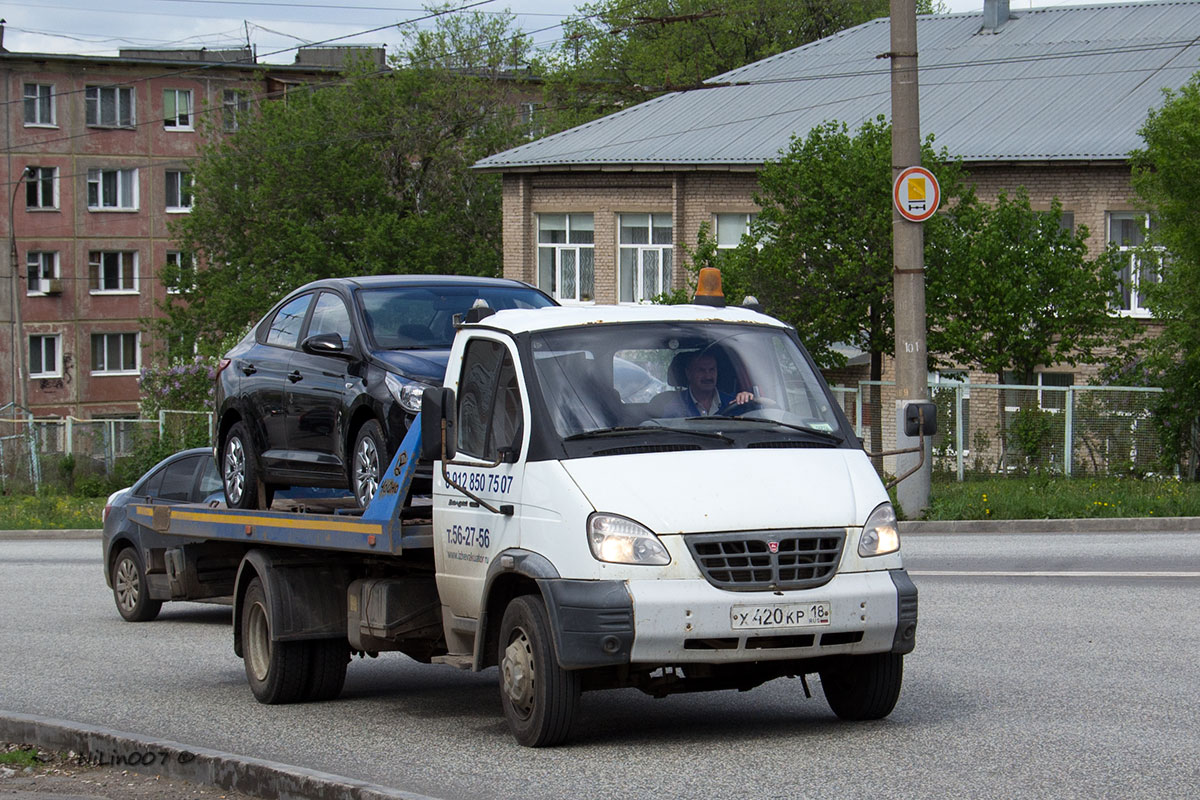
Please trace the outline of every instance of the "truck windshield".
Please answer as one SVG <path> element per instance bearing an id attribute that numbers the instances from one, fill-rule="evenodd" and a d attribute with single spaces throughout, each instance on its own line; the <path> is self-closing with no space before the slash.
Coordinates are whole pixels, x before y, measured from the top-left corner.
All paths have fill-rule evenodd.
<path id="1" fill-rule="evenodd" d="M 740 432 L 759 436 L 768 429 L 774 437 L 805 436 L 820 445 L 835 446 L 843 440 L 841 417 L 829 401 L 822 378 L 812 368 L 788 330 L 753 324 L 662 322 L 587 326 L 534 333 L 531 338 L 534 372 L 553 425 L 562 439 L 606 438 L 660 431 L 724 434 L 710 438 L 713 446 L 723 446 Z"/>

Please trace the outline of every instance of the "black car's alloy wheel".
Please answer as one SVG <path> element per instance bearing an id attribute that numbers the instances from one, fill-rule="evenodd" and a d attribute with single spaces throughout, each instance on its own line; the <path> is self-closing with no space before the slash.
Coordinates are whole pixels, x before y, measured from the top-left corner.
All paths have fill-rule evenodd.
<path id="1" fill-rule="evenodd" d="M 257 507 L 259 478 L 255 454 L 243 423 L 239 422 L 232 426 L 226 436 L 222 451 L 221 468 L 222 478 L 227 505 L 231 508 L 252 509 Z"/>
<path id="2" fill-rule="evenodd" d="M 381 426 L 374 419 L 364 424 L 357 434 L 352 454 L 351 473 L 351 487 L 358 506 L 363 509 L 377 493 L 386 464 L 386 446 Z"/>

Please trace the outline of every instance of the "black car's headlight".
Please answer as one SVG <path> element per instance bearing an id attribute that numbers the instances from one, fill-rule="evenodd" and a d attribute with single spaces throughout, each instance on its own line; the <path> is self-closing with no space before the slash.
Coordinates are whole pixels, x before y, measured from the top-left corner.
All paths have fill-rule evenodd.
<path id="1" fill-rule="evenodd" d="M 385 373 L 385 383 L 396 402 L 406 411 L 412 414 L 420 413 L 423 392 L 428 388 L 426 384 L 410 381 L 392 373 Z"/>

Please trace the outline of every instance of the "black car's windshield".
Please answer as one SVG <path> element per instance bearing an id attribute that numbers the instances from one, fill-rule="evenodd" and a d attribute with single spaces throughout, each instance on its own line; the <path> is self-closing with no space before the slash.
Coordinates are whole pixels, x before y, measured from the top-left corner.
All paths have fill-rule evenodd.
<path id="1" fill-rule="evenodd" d="M 455 334 L 453 318 L 457 314 L 464 314 L 480 298 L 493 309 L 536 308 L 554 304 L 545 295 L 531 288 L 511 286 L 468 285 L 459 286 L 398 286 L 362 289 L 356 293 L 368 335 L 377 349 L 449 349 Z"/>
<path id="2" fill-rule="evenodd" d="M 611 432 L 640 431 L 650 436 L 697 432 L 781 438 L 800 437 L 822 446 L 837 446 L 842 440 L 842 418 L 828 399 L 822 378 L 817 374 L 788 330 L 762 325 L 703 322 L 660 322 L 585 326 L 532 334 L 533 367 L 551 423 L 563 441 L 580 441 Z"/>

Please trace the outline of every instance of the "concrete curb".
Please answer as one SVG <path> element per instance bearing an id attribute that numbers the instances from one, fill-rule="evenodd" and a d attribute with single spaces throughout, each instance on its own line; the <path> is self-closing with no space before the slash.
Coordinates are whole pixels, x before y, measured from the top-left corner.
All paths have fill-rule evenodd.
<path id="1" fill-rule="evenodd" d="M 1112 533 L 1116 532 L 1157 533 L 1200 533 L 1200 517 L 1146 517 L 1141 518 L 1062 519 L 1048 520 L 976 520 L 948 521 L 907 521 L 899 523 L 900 534 L 935 534 L 1036 533 Z"/>
<path id="2" fill-rule="evenodd" d="M 0 540 L 54 539 L 69 540 L 101 539 L 102 530 L 98 529 L 42 529 L 40 530 L 0 530 Z"/>
<path id="3" fill-rule="evenodd" d="M 231 791 L 238 791 L 271 800 L 434 800 L 428 796 L 388 788 L 345 777 L 294 766 L 197 747 L 84 724 L 0 710 L 0 741 L 25 743 L 56 751 L 73 751 L 81 755 L 85 763 L 116 766 L 142 773 L 210 785 Z"/>

